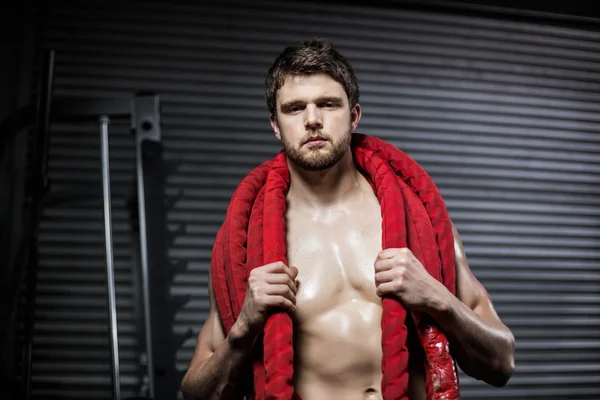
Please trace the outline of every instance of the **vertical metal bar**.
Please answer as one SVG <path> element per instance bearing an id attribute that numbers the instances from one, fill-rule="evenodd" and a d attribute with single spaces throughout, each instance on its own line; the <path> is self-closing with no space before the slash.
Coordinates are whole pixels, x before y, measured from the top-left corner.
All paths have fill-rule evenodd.
<path id="1" fill-rule="evenodd" d="M 138 216 L 139 240 L 139 255 L 141 274 L 142 298 L 144 318 L 145 343 L 147 375 L 147 387 L 150 397 L 155 398 L 157 391 L 157 380 L 155 374 L 155 348 L 153 344 L 153 327 L 154 323 L 151 317 L 151 310 L 153 306 L 151 302 L 150 263 L 148 245 L 148 228 L 146 198 L 147 189 L 145 186 L 148 173 L 145 169 L 144 143 L 160 141 L 160 116 L 158 96 L 147 93 L 138 93 L 133 103 L 132 120 L 132 127 L 136 137 L 136 152 Z"/>
<path id="2" fill-rule="evenodd" d="M 150 312 L 150 295 L 149 274 L 148 261 L 147 238 L 144 179 L 142 160 L 142 144 L 141 140 L 136 139 L 136 157 L 137 179 L 138 202 L 139 222 L 139 237 L 142 284 L 143 307 L 144 317 L 146 357 L 149 396 L 154 399 L 154 371 L 152 345 L 152 334 Z"/>
<path id="3" fill-rule="evenodd" d="M 33 348 L 37 284 L 39 262 L 38 245 L 38 233 L 39 221 L 42 211 L 41 200 L 47 188 L 47 164 L 49 144 L 51 107 L 53 92 L 54 80 L 55 50 L 50 50 L 45 55 L 40 78 L 40 84 L 36 108 L 35 135 L 35 144 L 32 155 L 33 161 L 32 176 L 27 184 L 26 197 L 28 218 L 24 234 L 30 235 L 29 242 L 29 254 L 25 255 L 27 262 L 26 289 L 26 309 L 28 314 L 25 318 L 24 329 L 25 341 L 23 358 L 24 362 L 23 373 L 24 399 L 28 400 L 31 396 L 31 382 L 33 355 Z"/>
<path id="4" fill-rule="evenodd" d="M 117 320 L 116 295 L 114 273 L 114 264 L 112 234 L 111 204 L 110 183 L 108 132 L 109 119 L 106 115 L 99 118 L 101 138 L 102 173 L 103 183 L 105 235 L 106 257 L 107 281 L 108 293 L 109 319 L 112 367 L 113 399 L 120 400 L 120 383 L 119 354 L 118 343 Z"/>

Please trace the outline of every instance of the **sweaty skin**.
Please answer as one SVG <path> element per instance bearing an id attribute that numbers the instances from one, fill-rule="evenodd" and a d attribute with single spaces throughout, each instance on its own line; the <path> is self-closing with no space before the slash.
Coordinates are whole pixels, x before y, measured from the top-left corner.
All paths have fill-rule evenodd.
<path id="1" fill-rule="evenodd" d="M 381 364 L 382 360 L 381 339 L 381 328 L 382 300 L 376 294 L 373 263 L 381 249 L 381 216 L 379 203 L 371 187 L 361 175 L 357 173 L 357 183 L 343 203 L 320 209 L 308 207 L 299 202 L 298 207 L 292 195 L 288 196 L 287 232 L 289 264 L 298 268 L 295 322 L 295 388 L 303 399 L 381 400 Z M 425 398 L 422 358 L 411 354 L 410 398 L 416 400 Z"/>
<path id="2" fill-rule="evenodd" d="M 431 314 L 450 341 L 452 353 L 461 369 L 467 374 L 495 386 L 504 386 L 514 371 L 514 339 L 510 331 L 500 320 L 486 290 L 471 272 L 457 230 L 453 229 L 456 254 L 456 297 L 426 273 L 401 249 L 381 249 L 381 209 L 371 187 L 355 167 L 349 149 L 350 135 L 357 127 L 361 114 L 360 105 L 350 106 L 342 85 L 325 74 L 287 77 L 277 96 L 278 113 L 269 117 L 276 136 L 281 141 L 287 154 L 291 179 L 287 214 L 288 266 L 262 266 L 252 271 L 242 312 L 229 333 L 225 335 L 210 285 L 210 314 L 199 334 L 194 355 L 182 383 L 182 393 L 185 399 L 242 399 L 245 388 L 243 377 L 249 370 L 250 354 L 262 327 L 255 322 L 266 304 L 281 300 L 294 319 L 295 359 L 295 390 L 306 400 L 336 399 L 381 400 L 381 298 L 376 294 L 394 295 L 412 308 Z M 423 352 L 407 317 L 409 358 L 409 400 L 425 399 Z"/>

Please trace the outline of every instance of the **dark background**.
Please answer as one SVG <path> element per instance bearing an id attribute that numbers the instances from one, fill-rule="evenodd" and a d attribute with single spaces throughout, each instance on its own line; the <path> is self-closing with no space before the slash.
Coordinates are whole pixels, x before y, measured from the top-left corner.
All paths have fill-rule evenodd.
<path id="1" fill-rule="evenodd" d="M 472 270 L 488 289 L 501 317 L 515 333 L 517 344 L 517 371 L 506 388 L 494 389 L 461 374 L 463 399 L 600 399 L 600 118 L 600 15 L 595 1 L 549 3 L 505 1 L 372 1 L 365 5 L 344 5 L 342 1 L 289 3 L 266 2 L 64 1 L 36 2 L 29 0 L 3 7 L 0 122 L 25 105 L 35 104 L 43 56 L 48 49 L 56 50 L 54 95 L 99 98 L 129 98 L 141 90 L 160 95 L 164 162 L 158 169 L 164 178 L 165 214 L 148 216 L 162 228 L 163 244 L 154 248 L 151 317 L 163 324 L 153 335 L 157 359 L 155 383 L 167 399 L 177 397 L 177 386 L 192 354 L 195 338 L 207 314 L 207 284 L 211 245 L 234 187 L 250 169 L 279 150 L 268 123 L 262 87 L 269 65 L 285 46 L 315 36 L 327 37 L 348 57 L 358 73 L 364 117 L 358 131 L 388 139 L 420 162 L 437 183 L 462 236 Z M 97 125 L 87 123 L 52 124 L 48 168 L 50 193 L 86 191 L 99 194 L 82 200 L 45 204 L 40 220 L 38 239 L 27 249 L 33 256 L 21 261 L 16 252 L 23 230 L 35 137 L 30 128 L 7 140 L 0 171 L 2 365 L 1 398 L 25 399 L 23 375 L 30 371 L 30 398 L 111 398 L 111 375 L 107 315 L 99 137 Z M 143 331 L 135 285 L 137 267 L 128 208 L 135 168 L 135 147 L 127 123 L 114 123 L 110 135 L 113 220 L 122 393 L 126 396 L 144 394 Z M 31 369 L 23 358 L 28 321 L 33 322 Z M 21 273 L 27 265 L 37 265 L 35 279 Z M 27 289 L 35 301 L 31 310 L 25 307 Z"/>

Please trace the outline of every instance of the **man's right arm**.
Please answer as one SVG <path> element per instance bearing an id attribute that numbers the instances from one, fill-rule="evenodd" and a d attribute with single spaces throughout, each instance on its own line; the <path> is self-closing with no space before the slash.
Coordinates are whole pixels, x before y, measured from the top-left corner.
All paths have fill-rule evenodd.
<path id="1" fill-rule="evenodd" d="M 244 332 L 245 328 L 240 324 L 234 324 L 229 334 L 225 336 L 223 325 L 216 308 L 216 303 L 211 284 L 209 282 L 210 304 L 209 316 L 199 334 L 194 354 L 189 367 L 183 379 L 181 389 L 184 400 L 241 399 L 243 395 L 241 388 L 242 382 L 242 372 L 248 360 L 256 338 L 248 332 Z"/>
<path id="2" fill-rule="evenodd" d="M 226 337 L 223 325 L 218 313 L 213 289 L 209 278 L 210 310 L 209 317 L 199 333 L 194 355 L 182 382 L 182 393 L 185 400 L 239 399 L 243 396 L 242 379 L 256 341 L 263 329 L 266 316 L 269 311 L 276 308 L 291 312 L 295 311 L 295 303 L 297 268 L 287 266 L 281 262 L 276 262 L 253 269 L 248 278 L 248 286 L 240 315 Z"/>

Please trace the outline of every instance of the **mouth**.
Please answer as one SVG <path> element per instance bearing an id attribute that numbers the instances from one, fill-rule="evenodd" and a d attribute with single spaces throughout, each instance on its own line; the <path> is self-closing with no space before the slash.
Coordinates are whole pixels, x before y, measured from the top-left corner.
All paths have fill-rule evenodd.
<path id="1" fill-rule="evenodd" d="M 327 140 L 321 137 L 311 137 L 304 143 L 312 146 L 316 146 L 325 144 L 327 141 Z"/>

